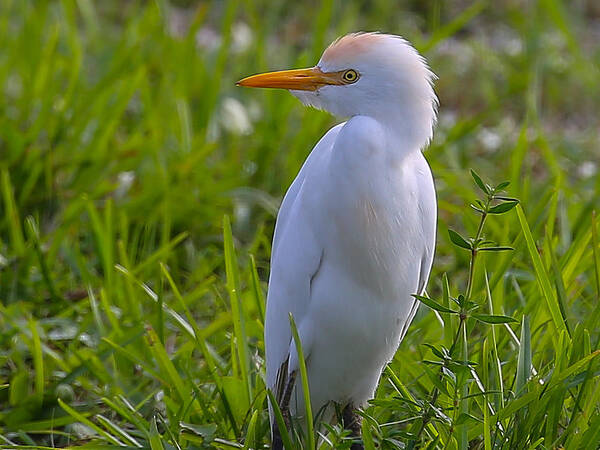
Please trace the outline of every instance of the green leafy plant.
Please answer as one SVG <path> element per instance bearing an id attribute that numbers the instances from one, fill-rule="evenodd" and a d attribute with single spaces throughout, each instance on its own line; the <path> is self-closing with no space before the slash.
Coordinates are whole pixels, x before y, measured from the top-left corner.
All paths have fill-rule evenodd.
<path id="1" fill-rule="evenodd" d="M 455 246 L 470 251 L 469 270 L 465 292 L 454 297 L 449 294 L 448 279 L 444 277 L 444 293 L 443 304 L 426 296 L 414 295 L 415 298 L 430 308 L 445 315 L 449 321 L 458 319 L 458 325 L 450 348 L 426 344 L 438 360 L 424 362 L 440 367 L 432 390 L 424 404 L 420 418 L 413 425 L 408 448 L 420 447 L 422 436 L 428 423 L 432 421 L 447 427 L 447 440 L 455 440 L 461 448 L 468 446 L 465 423 L 478 420 L 469 413 L 468 403 L 465 399 L 469 391 L 468 383 L 471 374 L 478 380 L 475 370 L 476 364 L 468 360 L 467 321 L 471 319 L 487 324 L 502 324 L 518 321 L 512 317 L 491 312 L 487 313 L 476 312 L 486 305 L 484 301 L 477 302 L 472 299 L 475 267 L 480 252 L 512 251 L 512 247 L 500 245 L 484 238 L 484 226 L 489 215 L 504 214 L 511 210 L 519 203 L 517 199 L 505 196 L 502 191 L 511 183 L 503 182 L 494 187 L 484 183 L 475 171 L 471 169 L 471 175 L 484 196 L 469 206 L 481 217 L 474 238 L 465 238 L 455 231 L 448 229 L 450 239 Z M 445 408 L 438 405 L 438 399 L 441 394 L 451 399 L 451 406 Z M 487 396 L 490 391 L 482 390 L 484 407 L 487 411 Z M 435 442 L 443 441 L 438 437 Z"/>
<path id="2" fill-rule="evenodd" d="M 473 442 L 469 435 L 472 429 L 482 428 L 483 445 L 484 449 L 524 447 L 535 448 L 549 441 L 553 446 L 567 438 L 558 434 L 562 404 L 554 404 L 557 398 L 564 400 L 567 389 L 563 382 L 570 378 L 570 388 L 575 389 L 595 376 L 590 370 L 600 350 L 590 351 L 589 331 L 578 328 L 579 336 L 571 336 L 565 327 L 564 308 L 559 311 L 557 303 L 547 303 L 551 313 L 562 313 L 561 319 L 556 321 L 556 329 L 561 332 L 556 351 L 569 353 L 573 340 L 585 336 L 578 344 L 584 346 L 583 351 L 571 355 L 570 365 L 566 363 L 563 353 L 556 353 L 556 364 L 554 368 L 546 367 L 544 376 L 537 372 L 532 363 L 532 341 L 530 325 L 527 315 L 522 316 L 520 339 L 516 337 L 508 325 L 519 321 L 508 315 L 495 313 L 487 270 L 480 271 L 485 287 L 485 297 L 480 300 L 474 299 L 475 269 L 481 252 L 513 251 L 513 247 L 500 245 L 484 238 L 484 227 L 489 216 L 507 213 L 520 204 L 517 199 L 505 195 L 503 191 L 511 183 L 503 182 L 494 187 L 484 183 L 477 173 L 471 169 L 472 178 L 484 196 L 469 206 L 481 217 L 474 236 L 466 238 L 454 230 L 448 230 L 450 240 L 456 247 L 469 251 L 470 255 L 468 275 L 464 292 L 453 297 L 446 274 L 442 279 L 442 299 L 436 300 L 424 295 L 413 295 L 416 299 L 437 313 L 444 326 L 454 331 L 451 346 L 424 344 L 436 359 L 424 359 L 424 371 L 432 385 L 431 390 L 423 400 L 416 400 L 405 392 L 399 391 L 401 402 L 412 404 L 414 413 L 411 426 L 403 437 L 408 443 L 407 448 L 468 448 Z M 498 355 L 498 342 L 494 326 L 505 325 L 518 347 L 518 353 L 512 387 L 504 385 L 503 378 L 507 375 Z M 479 364 L 471 359 L 470 336 L 480 332 L 479 326 L 491 327 L 481 345 Z M 534 250 L 532 256 L 541 289 L 548 281 L 539 254 Z M 586 419 L 585 413 L 577 408 L 577 401 L 570 413 L 568 428 Z M 526 241 L 533 239 L 520 209 L 519 218 Z M 546 410 L 531 403 L 535 400 L 551 409 Z M 586 438 L 592 442 L 596 437 L 589 431 Z"/>

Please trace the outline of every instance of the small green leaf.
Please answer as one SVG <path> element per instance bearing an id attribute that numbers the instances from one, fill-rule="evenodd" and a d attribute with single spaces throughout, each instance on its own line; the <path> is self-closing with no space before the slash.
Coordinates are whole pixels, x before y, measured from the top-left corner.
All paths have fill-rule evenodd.
<path id="1" fill-rule="evenodd" d="M 428 366 L 422 366 L 429 380 L 439 391 L 445 395 L 450 395 L 447 387 L 445 382 L 441 379 L 440 380 L 439 372 L 436 368 L 433 372 Z"/>
<path id="2" fill-rule="evenodd" d="M 471 174 L 475 182 L 482 191 L 487 194 L 490 194 L 490 188 L 484 183 L 476 172 L 472 169 L 470 170 Z"/>
<path id="3" fill-rule="evenodd" d="M 457 312 L 445 307 L 437 302 L 427 297 L 419 295 L 413 294 L 413 297 L 425 304 L 427 306 L 439 312 L 455 314 L 459 314 Z"/>
<path id="4" fill-rule="evenodd" d="M 470 204 L 470 207 L 477 212 L 482 214 L 486 212 L 482 209 L 472 204 Z"/>
<path id="5" fill-rule="evenodd" d="M 187 423 L 180 420 L 179 426 L 183 430 L 185 430 L 203 438 L 204 442 L 208 443 L 212 441 L 217 430 L 217 426 L 214 424 L 210 424 L 202 425 Z"/>
<path id="6" fill-rule="evenodd" d="M 494 324 L 501 324 L 505 323 L 518 322 L 515 318 L 509 316 L 501 315 L 477 314 L 470 315 L 477 320 L 485 323 Z"/>
<path id="7" fill-rule="evenodd" d="M 515 249 L 509 246 L 491 246 L 489 247 L 482 247 L 478 248 L 478 251 L 510 251 Z"/>
<path id="8" fill-rule="evenodd" d="M 433 353 L 442 360 L 446 358 L 446 357 L 442 352 L 433 345 L 426 343 L 422 345 L 424 345 L 429 348 L 430 348 Z"/>
<path id="9" fill-rule="evenodd" d="M 505 196 L 494 196 L 494 199 L 499 200 L 514 202 L 519 202 L 519 200 L 517 198 Z"/>
<path id="10" fill-rule="evenodd" d="M 458 417 L 454 424 L 456 426 L 462 425 L 467 423 L 469 422 L 474 425 L 480 422 L 482 422 L 482 420 L 470 414 L 462 412 Z"/>
<path id="11" fill-rule="evenodd" d="M 507 212 L 515 207 L 519 202 L 517 201 L 507 201 L 505 202 L 492 207 L 488 210 L 488 213 L 493 214 L 501 214 Z"/>
<path id="12" fill-rule="evenodd" d="M 499 183 L 495 188 L 496 191 L 499 191 L 509 186 L 510 185 L 510 181 L 506 181 Z"/>
<path id="13" fill-rule="evenodd" d="M 454 231 L 450 229 L 448 229 L 449 236 L 451 241 L 457 246 L 465 249 L 470 250 L 472 249 L 471 244 L 464 239 L 461 235 Z"/>

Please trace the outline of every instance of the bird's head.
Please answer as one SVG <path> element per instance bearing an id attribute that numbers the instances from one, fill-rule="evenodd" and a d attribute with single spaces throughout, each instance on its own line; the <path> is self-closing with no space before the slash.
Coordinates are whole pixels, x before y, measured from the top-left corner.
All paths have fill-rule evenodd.
<path id="1" fill-rule="evenodd" d="M 238 86 L 287 89 L 307 105 L 326 110 L 338 116 L 347 117 L 362 115 L 373 117 L 393 129 L 401 132 L 404 138 L 412 141 L 420 149 L 430 140 L 436 115 L 437 99 L 432 85 L 435 75 L 429 69 L 423 57 L 405 40 L 399 36 L 377 33 L 352 33 L 338 39 L 326 49 L 317 65 L 312 68 L 271 72 L 247 77 L 238 82 Z"/>

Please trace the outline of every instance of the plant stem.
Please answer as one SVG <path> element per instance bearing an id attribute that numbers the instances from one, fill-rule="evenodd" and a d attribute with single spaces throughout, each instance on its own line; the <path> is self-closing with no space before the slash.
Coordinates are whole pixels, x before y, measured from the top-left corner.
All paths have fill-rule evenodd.
<path id="1" fill-rule="evenodd" d="M 485 207 L 484 212 L 482 212 L 480 221 L 475 237 L 473 241 L 474 245 L 471 251 L 471 257 L 469 271 L 469 275 L 467 285 L 466 295 L 465 296 L 466 300 L 470 299 L 472 292 L 474 273 L 475 263 L 478 252 L 478 242 L 481 238 L 485 222 L 487 217 L 490 204 L 493 199 L 493 195 L 489 195 Z"/>
<path id="2" fill-rule="evenodd" d="M 478 251 L 478 247 L 483 231 L 489 208 L 494 196 L 492 191 L 487 198 L 484 210 L 481 214 L 480 222 L 475 236 L 473 240 L 473 247 L 471 251 L 471 255 L 465 300 L 469 300 L 472 294 L 475 264 Z M 434 386 L 429 401 L 423 414 L 422 421 L 417 432 L 415 438 L 410 440 L 406 449 L 410 450 L 414 449 L 416 444 L 420 441 L 422 433 L 432 416 L 432 406 L 436 403 L 440 393 L 437 387 Z M 465 327 L 466 313 L 461 309 L 459 325 L 449 352 L 451 358 L 455 349 L 464 325 Z M 441 381 L 443 381 L 443 374 L 442 369 L 448 365 L 444 361 L 439 376 Z M 449 441 L 445 443 L 447 447 Z"/>
<path id="3" fill-rule="evenodd" d="M 440 392 L 435 385 L 431 393 L 430 400 L 427 405 L 425 412 L 423 413 L 423 417 L 422 422 L 420 426 L 414 439 L 408 442 L 407 450 L 412 450 L 419 441 L 423 432 L 429 421 L 432 416 L 432 407 L 436 402 Z M 450 350 L 450 354 L 452 354 L 460 336 L 463 325 L 465 320 L 465 316 L 461 313 L 459 325 Z M 440 369 L 440 373 L 439 375 L 441 381 L 443 378 L 442 369 Z M 446 361 L 442 367 L 447 367 Z"/>

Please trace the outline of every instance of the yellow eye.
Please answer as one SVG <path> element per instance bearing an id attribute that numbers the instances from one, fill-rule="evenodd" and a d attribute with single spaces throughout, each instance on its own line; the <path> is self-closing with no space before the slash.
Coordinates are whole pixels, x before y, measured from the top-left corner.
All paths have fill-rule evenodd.
<path id="1" fill-rule="evenodd" d="M 342 78 L 346 83 L 353 83 L 357 81 L 359 77 L 359 75 L 355 70 L 351 69 L 350 69 L 348 70 L 347 70 L 343 73 Z"/>

